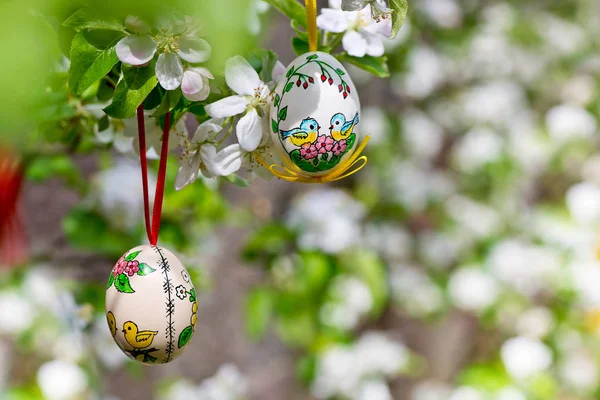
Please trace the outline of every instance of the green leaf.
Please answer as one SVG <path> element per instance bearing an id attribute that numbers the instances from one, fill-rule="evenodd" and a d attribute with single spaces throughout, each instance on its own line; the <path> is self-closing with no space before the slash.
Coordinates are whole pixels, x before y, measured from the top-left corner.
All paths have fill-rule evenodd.
<path id="1" fill-rule="evenodd" d="M 132 261 L 141 253 L 141 249 L 140 251 L 133 252 L 127 255 L 124 259 L 127 261 Z"/>
<path id="2" fill-rule="evenodd" d="M 338 68 L 336 70 L 337 74 L 341 76 L 344 75 L 345 75 L 345 73 L 342 69 Z"/>
<path id="3" fill-rule="evenodd" d="M 318 55 L 317 54 L 313 54 L 309 56 L 306 59 L 310 61 L 311 60 L 317 59 L 318 57 Z"/>
<path id="4" fill-rule="evenodd" d="M 143 102 L 144 110 L 153 110 L 162 104 L 163 94 L 164 91 L 160 85 L 156 85 L 153 89 Z"/>
<path id="5" fill-rule="evenodd" d="M 188 108 L 188 112 L 189 112 L 199 117 L 205 117 L 208 115 L 207 114 L 203 105 L 198 103 L 195 103 Z"/>
<path id="6" fill-rule="evenodd" d="M 75 37 L 72 43 L 70 56 L 71 62 L 71 66 L 69 70 L 69 86 L 74 93 L 79 95 L 87 88 L 110 72 L 113 66 L 119 61 L 114 46 L 104 50 L 100 50 L 90 44 L 80 32 Z"/>
<path id="7" fill-rule="evenodd" d="M 263 226 L 250 237 L 246 242 L 244 246 L 243 255 L 244 259 L 251 261 L 256 260 L 262 256 L 275 256 L 284 252 L 290 241 L 294 240 L 294 235 L 282 224 L 271 223 Z"/>
<path id="8" fill-rule="evenodd" d="M 115 278 L 114 280 L 114 276 L 112 272 L 112 270 L 110 274 L 109 280 L 106 287 L 107 289 L 109 288 L 113 285 Z"/>
<path id="9" fill-rule="evenodd" d="M 127 119 L 133 117 L 136 113 L 137 108 L 151 92 L 153 88 L 157 85 L 158 81 L 155 75 L 155 62 L 153 59 L 147 66 L 141 67 L 136 67 L 125 64 L 122 65 L 122 77 L 117 85 L 112 103 L 103 110 L 110 116 L 119 119 Z"/>
<path id="10" fill-rule="evenodd" d="M 89 9 L 79 9 L 66 20 L 64 21 L 62 25 L 73 29 L 78 32 L 85 29 L 94 30 L 106 30 L 125 31 L 123 24 L 116 20 L 108 20 L 98 19 Z"/>
<path id="11" fill-rule="evenodd" d="M 251 183 L 249 181 L 234 173 L 224 177 L 222 178 L 229 182 L 237 186 L 242 187 L 249 187 Z"/>
<path id="12" fill-rule="evenodd" d="M 276 54 L 272 51 L 263 49 L 255 49 L 250 52 L 247 57 L 248 61 L 252 66 L 259 74 L 260 77 L 263 82 L 268 82 L 272 81 L 272 74 L 273 70 L 278 58 Z"/>
<path id="13" fill-rule="evenodd" d="M 287 117 L 287 111 L 288 107 L 287 106 L 280 110 L 279 115 L 279 119 L 282 121 L 286 119 Z"/>
<path id="14" fill-rule="evenodd" d="M 114 283 L 117 290 L 122 293 L 133 293 L 135 292 L 132 288 L 130 284 L 129 277 L 124 273 L 120 273 L 117 277 Z"/>
<path id="15" fill-rule="evenodd" d="M 294 82 L 289 82 L 284 89 L 284 92 L 288 92 L 292 89 L 294 84 L 292 83 Z"/>
<path id="16" fill-rule="evenodd" d="M 96 30 L 92 31 L 82 31 L 81 33 L 90 44 L 98 49 L 106 49 L 115 46 L 121 38 L 125 36 L 124 32 L 117 31 L 101 30 Z"/>
<path id="17" fill-rule="evenodd" d="M 170 91 L 166 91 L 162 99 L 160 106 L 156 110 L 150 117 L 158 117 L 166 115 L 169 112 L 173 110 L 178 103 L 181 97 L 181 89 L 177 88 L 176 90 Z"/>
<path id="18" fill-rule="evenodd" d="M 107 81 L 101 81 L 98 88 L 97 97 L 100 102 L 106 102 L 112 98 L 114 94 L 114 88 L 109 85 Z"/>
<path id="19" fill-rule="evenodd" d="M 308 310 L 299 310 L 290 315 L 283 315 L 278 318 L 277 323 L 277 330 L 282 340 L 288 344 L 305 347 L 309 347 L 317 334 L 316 323 L 316 318 L 313 313 Z"/>
<path id="20" fill-rule="evenodd" d="M 291 41 L 292 47 L 294 51 L 297 55 L 301 55 L 306 53 L 309 52 L 309 46 L 308 42 L 297 37 L 293 37 Z"/>
<path id="21" fill-rule="evenodd" d="M 286 78 L 287 78 L 291 77 L 295 70 L 295 69 L 292 65 L 287 72 L 286 74 Z"/>
<path id="22" fill-rule="evenodd" d="M 278 131 L 278 125 L 277 121 L 273 120 L 272 121 L 272 127 L 273 133 L 277 133 Z"/>
<path id="23" fill-rule="evenodd" d="M 82 208 L 74 208 L 63 220 L 63 230 L 68 241 L 71 246 L 91 251 L 96 254 L 102 254 L 116 259 L 123 255 L 123 248 L 132 248 L 139 244 L 139 237 L 135 234 L 127 234 L 111 226 L 104 217 L 93 211 Z"/>
<path id="24" fill-rule="evenodd" d="M 387 276 L 384 265 L 376 254 L 367 250 L 360 250 L 345 254 L 341 261 L 344 268 L 352 271 L 366 283 L 370 290 L 373 298 L 373 306 L 371 314 L 376 316 L 382 312 L 387 302 L 389 292 L 388 287 Z"/>
<path id="25" fill-rule="evenodd" d="M 193 303 L 194 302 L 196 301 L 196 289 L 194 288 L 193 287 L 189 293 L 190 294 L 189 298 L 189 301 Z"/>
<path id="26" fill-rule="evenodd" d="M 390 7 L 392 11 L 392 28 L 391 30 L 390 39 L 395 37 L 399 31 L 403 24 L 407 14 L 408 9 L 408 5 L 407 0 L 390 0 Z"/>
<path id="27" fill-rule="evenodd" d="M 262 288 L 255 289 L 247 296 L 245 304 L 245 310 L 246 330 L 251 339 L 256 340 L 263 338 L 268 328 L 273 311 L 273 301 L 271 292 Z"/>
<path id="28" fill-rule="evenodd" d="M 26 175 L 27 179 L 33 182 L 42 182 L 52 178 L 62 178 L 69 186 L 74 187 L 85 186 L 85 181 L 81 174 L 80 170 L 69 156 L 65 154 L 60 154 L 56 155 L 39 156 L 32 159 L 26 170 Z"/>
<path id="29" fill-rule="evenodd" d="M 278 106 L 281 99 L 280 95 L 278 94 L 277 93 L 274 101 L 274 106 L 276 107 Z"/>
<path id="30" fill-rule="evenodd" d="M 156 269 L 153 268 L 148 265 L 149 264 L 144 263 L 140 263 L 139 265 L 139 269 L 137 273 L 138 275 L 143 276 L 147 275 L 155 271 Z"/>
<path id="31" fill-rule="evenodd" d="M 179 337 L 178 342 L 178 348 L 181 348 L 180 349 L 186 345 L 190 340 L 193 335 L 193 326 L 190 325 L 183 329 Z"/>
<path id="32" fill-rule="evenodd" d="M 356 57 L 350 56 L 346 54 L 341 54 L 337 56 L 341 61 L 346 61 L 370 73 L 382 78 L 386 78 L 390 76 L 389 69 L 387 63 L 387 56 L 377 57 L 368 56 L 360 57 Z"/>
<path id="33" fill-rule="evenodd" d="M 265 0 L 266 3 L 268 3 L 277 9 L 291 20 L 296 22 L 299 26 L 305 27 L 307 26 L 306 19 L 306 12 L 304 7 L 296 0 Z"/>

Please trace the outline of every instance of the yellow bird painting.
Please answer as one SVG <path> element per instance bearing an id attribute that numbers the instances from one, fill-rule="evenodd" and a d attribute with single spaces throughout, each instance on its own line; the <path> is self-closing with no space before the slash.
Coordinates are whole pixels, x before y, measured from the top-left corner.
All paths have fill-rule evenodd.
<path id="1" fill-rule="evenodd" d="M 331 136 L 337 141 L 348 138 L 353 132 L 355 127 L 359 121 L 359 116 L 357 112 L 352 120 L 346 121 L 345 117 L 342 113 L 338 113 L 333 116 L 331 120 L 331 124 L 330 128 Z"/>
<path id="2" fill-rule="evenodd" d="M 143 331 L 139 331 L 137 325 L 133 322 L 129 321 L 123 324 L 123 333 L 125 334 L 125 338 L 129 345 L 136 349 L 143 349 L 151 345 L 155 336 L 159 331 L 151 331 L 147 330 Z"/>
<path id="3" fill-rule="evenodd" d="M 109 327 L 111 333 L 113 337 L 116 335 L 117 328 L 116 324 L 116 320 L 114 314 L 110 311 L 108 311 L 107 316 L 107 320 Z"/>
<path id="4" fill-rule="evenodd" d="M 315 119 L 311 118 L 308 118 L 303 120 L 298 128 L 294 128 L 288 131 L 281 131 L 281 136 L 285 141 L 288 137 L 294 146 L 300 147 L 306 143 L 313 143 L 317 138 L 320 127 Z"/>

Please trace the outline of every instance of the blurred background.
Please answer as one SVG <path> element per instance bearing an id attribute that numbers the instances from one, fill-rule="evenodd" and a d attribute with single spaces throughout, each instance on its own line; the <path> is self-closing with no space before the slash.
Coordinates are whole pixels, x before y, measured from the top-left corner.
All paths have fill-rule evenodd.
<path id="1" fill-rule="evenodd" d="M 48 16 L 69 16 L 77 3 L 8 1 L 0 4 L 0 32 L 5 42 L 1 79 L 0 200 L 20 192 L 14 211 L 21 218 L 3 229 L 3 260 L 0 278 L 0 399 L 99 399 L 306 400 L 310 399 L 397 400 L 588 400 L 600 398 L 600 264 L 596 251 L 600 220 L 599 87 L 600 3 L 594 0 L 552 1 L 412 0 L 405 24 L 396 38 L 385 43 L 391 76 L 384 80 L 348 66 L 361 97 L 363 130 L 371 135 L 368 166 L 349 179 L 323 186 L 256 180 L 249 188 L 203 179 L 179 192 L 173 190 L 178 158 L 170 160 L 160 243 L 176 252 L 191 273 L 199 293 L 198 326 L 190 345 L 180 358 L 165 366 L 145 367 L 126 358 L 112 340 L 104 316 L 104 290 L 109 271 L 123 252 L 145 241 L 139 165 L 135 156 L 113 150 L 109 141 L 98 139 L 78 103 L 46 81 L 64 48 L 62 34 L 47 33 L 56 21 Z M 262 0 L 209 6 L 212 2 L 178 3 L 210 14 L 207 32 L 216 53 L 214 64 L 257 45 L 275 51 L 285 65 L 294 59 L 290 22 Z M 109 1 L 103 8 L 143 14 L 139 4 Z M 196 123 L 192 117 L 187 124 L 192 132 Z M 13 160 L 21 153 L 22 168 Z M 32 112 L 41 102 L 44 112 Z"/>

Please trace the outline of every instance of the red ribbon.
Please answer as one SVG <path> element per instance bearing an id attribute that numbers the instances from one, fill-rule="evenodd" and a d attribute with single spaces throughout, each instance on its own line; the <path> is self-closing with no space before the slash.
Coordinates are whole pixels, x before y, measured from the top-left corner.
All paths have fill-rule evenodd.
<path id="1" fill-rule="evenodd" d="M 148 171 L 147 162 L 144 112 L 143 105 L 140 105 L 137 110 L 137 114 L 138 130 L 143 192 L 145 224 L 148 238 L 151 245 L 156 246 L 158 239 L 160 227 L 166 175 L 166 171 L 169 142 L 170 121 L 171 117 L 170 112 L 165 115 L 162 144 L 160 156 L 158 175 L 155 193 L 155 198 L 152 215 L 152 226 L 150 223 L 150 211 L 148 189 Z"/>
<path id="2" fill-rule="evenodd" d="M 19 216 L 18 203 L 22 186 L 24 173 L 22 164 L 18 159 L 8 152 L 0 149 L 0 265 L 6 265 L 10 266 L 24 261 L 26 257 L 27 240 L 26 239 L 24 226 Z"/>

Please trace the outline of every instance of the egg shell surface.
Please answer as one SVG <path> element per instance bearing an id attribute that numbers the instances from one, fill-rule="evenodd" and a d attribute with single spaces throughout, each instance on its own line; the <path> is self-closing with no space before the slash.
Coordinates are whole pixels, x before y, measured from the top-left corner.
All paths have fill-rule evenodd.
<path id="1" fill-rule="evenodd" d="M 122 351 L 131 358 L 146 364 L 157 364 L 170 362 L 177 358 L 189 342 L 195 329 L 197 308 L 196 292 L 187 270 L 172 252 L 160 246 L 141 245 L 132 249 L 121 257 L 111 272 L 107 286 L 105 302 L 107 322 L 113 338 Z"/>

